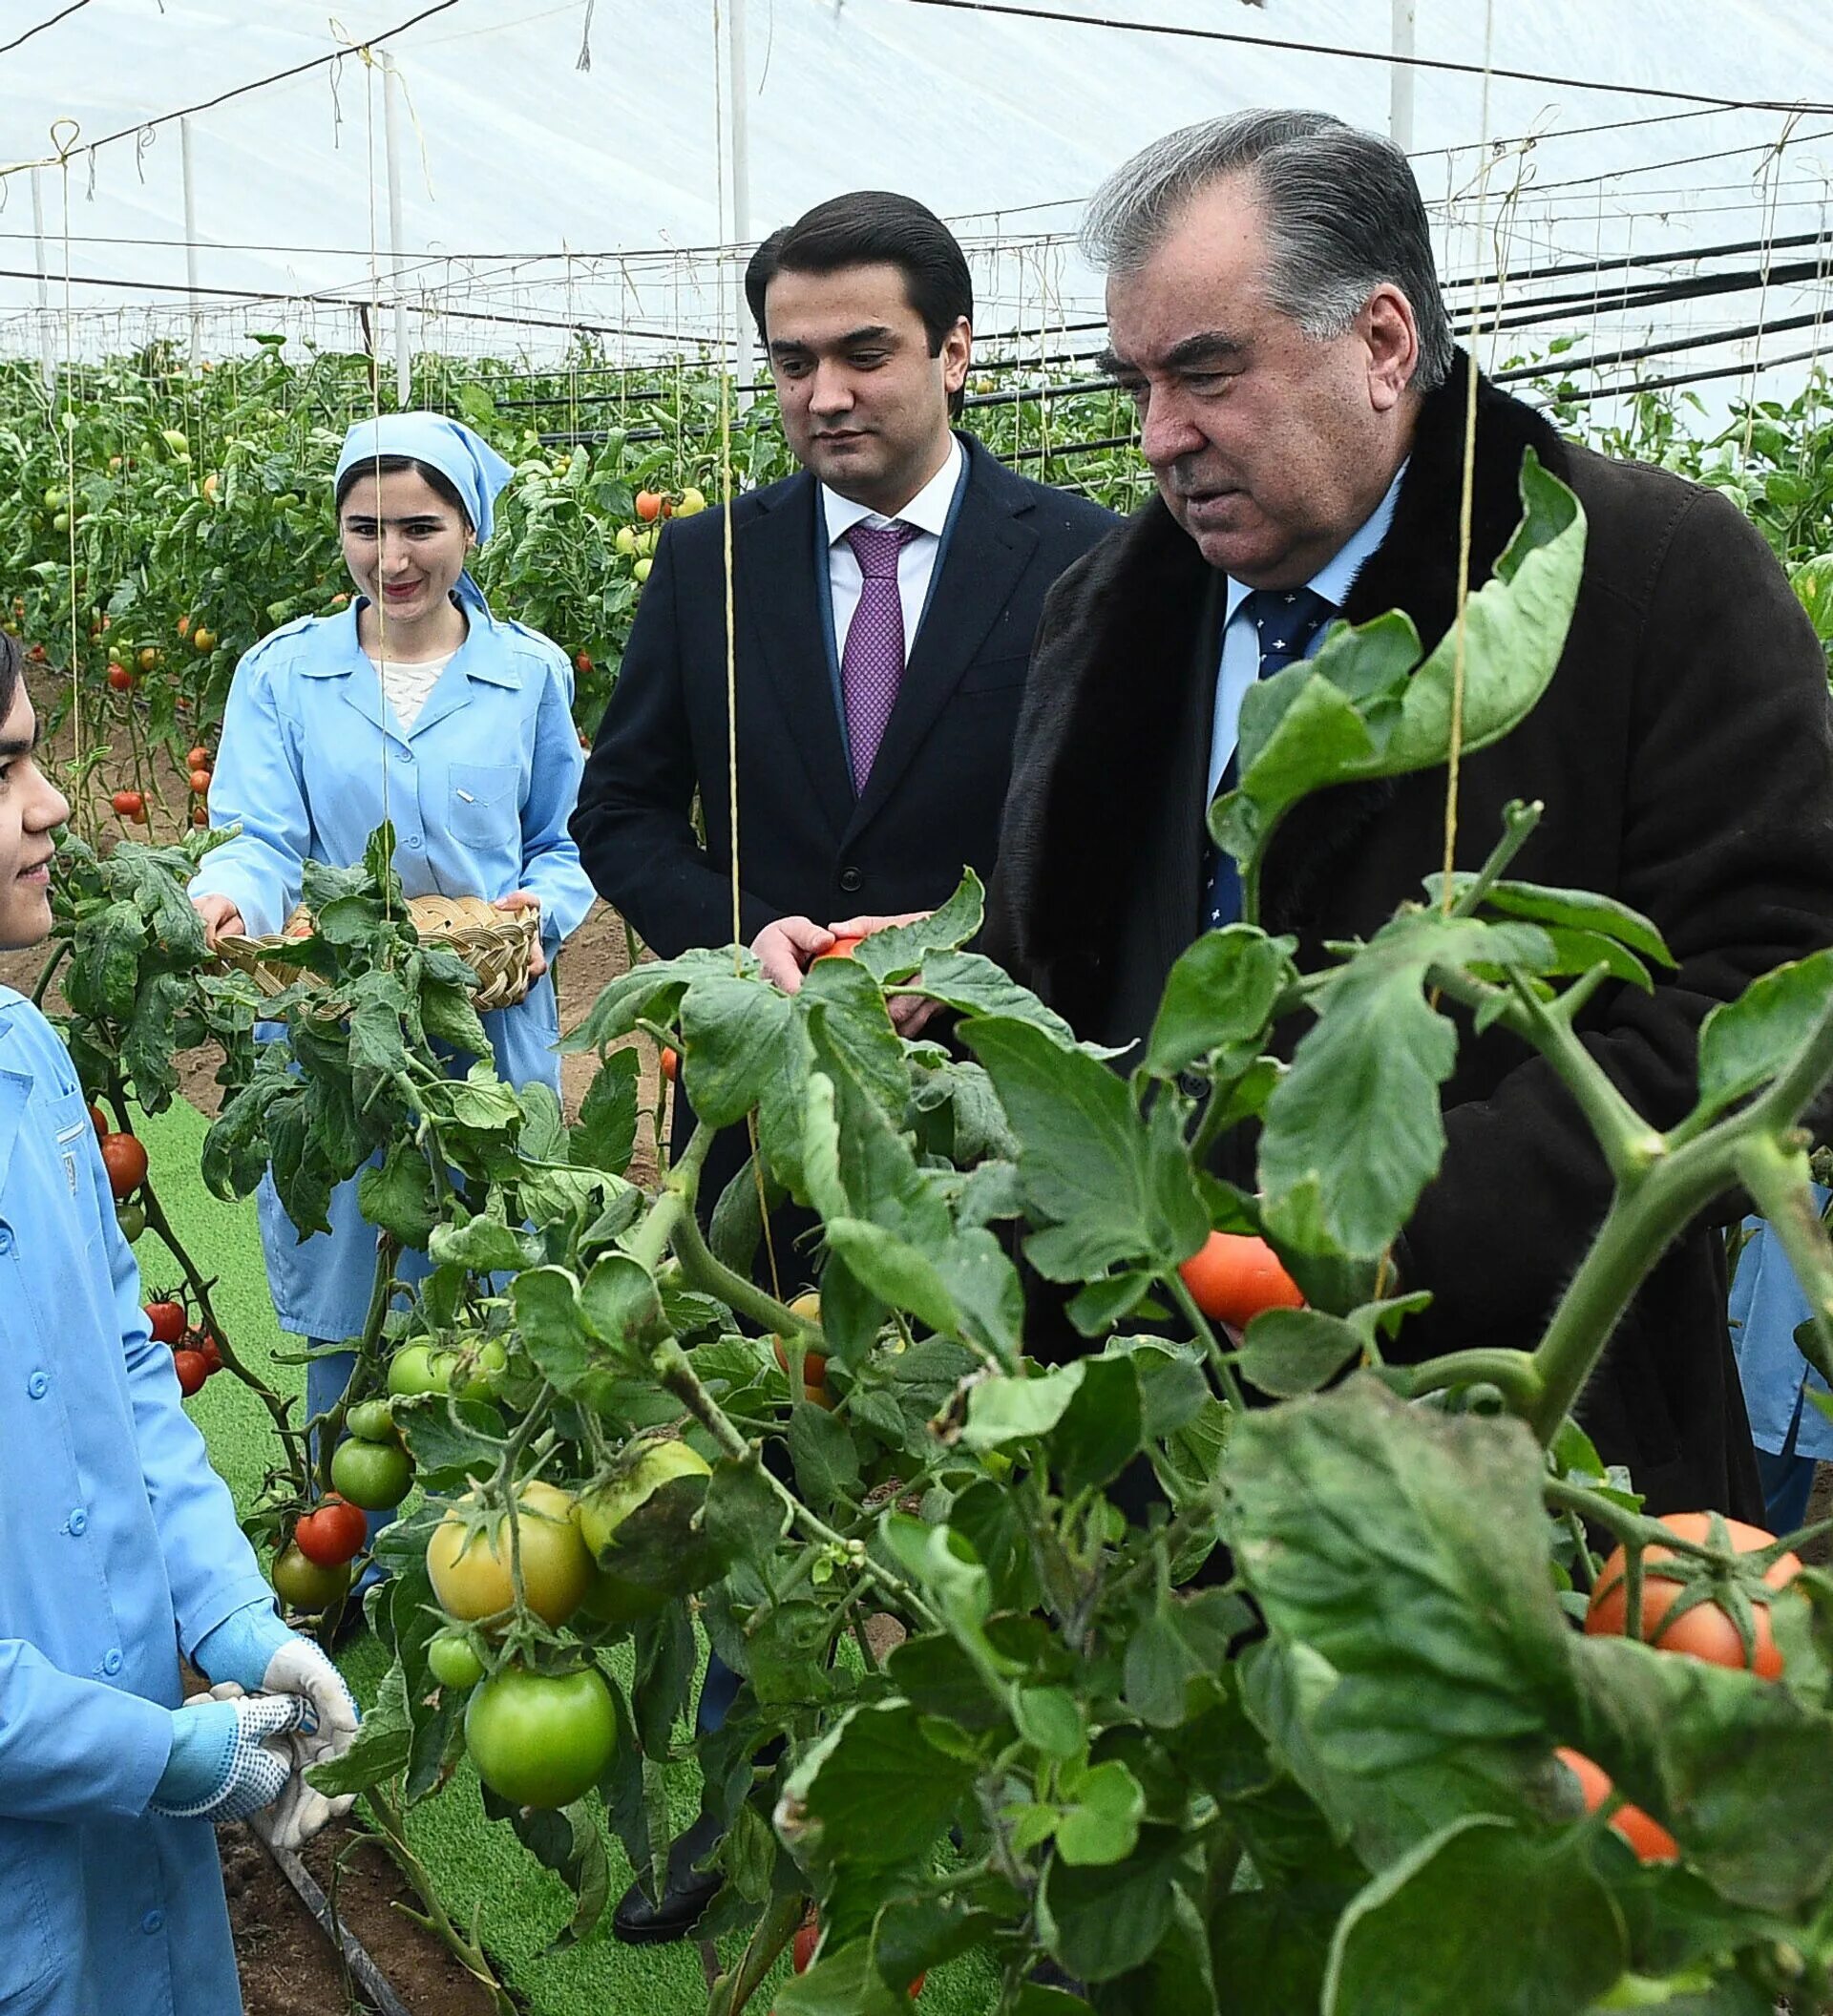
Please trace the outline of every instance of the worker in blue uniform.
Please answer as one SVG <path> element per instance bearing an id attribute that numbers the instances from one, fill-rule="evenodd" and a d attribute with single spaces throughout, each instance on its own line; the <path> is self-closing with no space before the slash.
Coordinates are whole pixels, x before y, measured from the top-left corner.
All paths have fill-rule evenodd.
<path id="1" fill-rule="evenodd" d="M 355 1707 L 332 1663 L 284 1627 L 198 1431 L 183 1411 L 171 1352 L 150 1338 L 134 1255 L 121 1233 L 86 1102 L 64 1046 L 37 1011 L 12 990 L 0 988 L 0 2008 L 10 2016 L 230 2016 L 242 2006 L 212 1821 L 253 1816 L 281 1843 L 295 1847 L 349 1801 L 327 1799 L 305 1785 L 303 1766 L 343 1753 L 358 1726 Z M 35 724 L 13 640 L 0 635 L 0 950 L 32 946 L 49 934 L 51 836 L 69 808 L 33 761 Z M 181 1709 L 180 1651 L 227 1695 Z"/>
<path id="2" fill-rule="evenodd" d="M 385 818 L 395 827 L 395 866 L 407 894 L 481 895 L 504 911 L 537 907 L 542 924 L 527 998 L 483 1017 L 498 1073 L 510 1083 L 559 1085 L 558 1008 L 548 962 L 585 915 L 594 896 L 567 830 L 584 760 L 572 712 L 572 663 L 540 633 L 494 615 L 465 567 L 470 551 L 487 537 L 510 466 L 466 425 L 428 413 L 406 413 L 357 424 L 346 438 L 333 484 L 345 558 L 357 593 L 347 611 L 284 625 L 244 655 L 233 679 L 208 800 L 211 825 L 242 829 L 205 860 L 191 893 L 211 934 L 276 934 L 300 900 L 304 861 L 353 866 Z M 332 1195 L 329 1231 L 300 1240 L 268 1177 L 259 1196 L 268 1278 L 282 1328 L 324 1346 L 350 1339 L 363 1328 L 372 1288 L 377 1235 L 362 1219 L 353 1179 Z M 348 1353 L 319 1354 L 307 1364 L 307 1418 L 324 1415 L 343 1395 L 352 1361 Z M 423 1272 L 423 1255 L 403 1255 L 400 1278 Z"/>

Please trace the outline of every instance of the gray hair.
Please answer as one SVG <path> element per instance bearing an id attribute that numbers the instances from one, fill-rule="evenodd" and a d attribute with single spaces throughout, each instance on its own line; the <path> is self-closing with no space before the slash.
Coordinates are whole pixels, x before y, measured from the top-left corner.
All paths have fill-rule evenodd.
<path id="1" fill-rule="evenodd" d="M 1412 384 L 1422 393 L 1443 385 L 1451 369 L 1455 347 L 1438 283 L 1425 208 L 1405 155 L 1393 142 L 1318 112 L 1251 109 L 1187 127 L 1153 142 L 1107 178 L 1090 202 L 1080 236 L 1084 252 L 1097 268 L 1127 277 L 1147 263 L 1186 204 L 1220 179 L 1251 172 L 1265 211 L 1270 262 L 1266 280 L 1269 302 L 1313 338 L 1340 336 L 1379 286 L 1391 284 L 1406 296 L 1418 324 L 1420 354 Z"/>

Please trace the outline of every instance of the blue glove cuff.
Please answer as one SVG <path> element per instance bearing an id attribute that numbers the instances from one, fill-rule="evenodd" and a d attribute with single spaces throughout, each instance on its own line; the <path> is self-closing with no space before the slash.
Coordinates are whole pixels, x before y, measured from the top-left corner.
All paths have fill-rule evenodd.
<path id="1" fill-rule="evenodd" d="M 232 1612 L 194 1648 L 191 1661 L 214 1684 L 231 1680 L 252 1693 L 262 1689 L 269 1664 L 276 1651 L 295 1635 L 280 1619 L 270 1600 L 264 1600 Z"/>
<path id="2" fill-rule="evenodd" d="M 173 1738 L 168 1763 L 154 1792 L 152 1803 L 161 1808 L 180 1810 L 199 1806 L 212 1798 L 226 1778 L 239 1732 L 239 1720 L 234 1701 L 223 1701 L 172 1712 Z"/>

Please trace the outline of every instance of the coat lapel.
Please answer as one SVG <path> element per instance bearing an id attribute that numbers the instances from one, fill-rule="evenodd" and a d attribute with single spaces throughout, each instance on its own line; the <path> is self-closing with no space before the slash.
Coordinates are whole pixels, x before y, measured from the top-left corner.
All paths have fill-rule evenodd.
<path id="1" fill-rule="evenodd" d="M 753 640 L 776 690 L 792 743 L 836 836 L 845 830 L 853 812 L 853 791 L 832 693 L 819 597 L 826 594 L 825 556 L 816 553 L 813 480 L 805 474 L 792 479 L 748 522 L 734 527 L 735 597 L 741 620 L 740 638 Z"/>
<path id="2" fill-rule="evenodd" d="M 918 750 L 1006 604 L 1036 550 L 1037 536 L 995 495 L 976 458 L 898 693 L 864 790 L 853 808 L 846 836 L 849 840 L 879 810 Z"/>

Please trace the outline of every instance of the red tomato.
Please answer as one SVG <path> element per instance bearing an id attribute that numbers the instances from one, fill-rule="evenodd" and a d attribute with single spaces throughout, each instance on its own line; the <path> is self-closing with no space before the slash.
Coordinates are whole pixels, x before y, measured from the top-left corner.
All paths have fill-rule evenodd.
<path id="1" fill-rule="evenodd" d="M 187 753 L 185 761 L 187 769 L 206 768 L 210 767 L 211 760 L 209 751 L 201 746 L 195 746 Z"/>
<path id="2" fill-rule="evenodd" d="M 212 774 L 208 767 L 193 767 L 188 774 L 188 784 L 191 791 L 200 797 L 206 795 L 210 788 Z"/>
<path id="3" fill-rule="evenodd" d="M 132 821 L 140 821 L 144 819 L 144 795 L 137 790 L 122 789 L 114 793 L 111 799 L 112 809 L 119 816 Z"/>
<path id="4" fill-rule="evenodd" d="M 181 1348 L 174 1353 L 173 1359 L 182 1396 L 188 1398 L 200 1390 L 208 1376 L 208 1364 L 201 1353 Z"/>
<path id="5" fill-rule="evenodd" d="M 798 1975 L 807 1972 L 813 1961 L 814 1953 L 820 1938 L 820 1924 L 815 1909 L 811 1904 L 795 1935 L 792 1946 L 792 1971 Z M 926 1981 L 926 1972 L 918 1975 L 909 1985 L 905 1993 L 913 2001 L 920 1995 Z"/>
<path id="6" fill-rule="evenodd" d="M 1645 1811 L 1626 1802 L 1612 1816 L 1610 1825 L 1644 1863 L 1678 1861 L 1681 1853 L 1674 1837 Z M 1612 1794 L 1613 1782 L 1598 1764 L 1573 1750 L 1562 1746 L 1553 1753 L 1560 1762 L 1576 1776 L 1587 1814 L 1595 1813 Z"/>
<path id="7" fill-rule="evenodd" d="M 204 1358 L 212 1376 L 222 1368 L 222 1361 L 218 1341 L 212 1333 L 205 1331 L 194 1331 L 186 1340 L 189 1346 L 198 1351 Z"/>
<path id="8" fill-rule="evenodd" d="M 200 803 L 193 807 L 191 817 L 194 827 L 202 828 L 207 827 L 209 822 L 208 808 Z"/>
<path id="9" fill-rule="evenodd" d="M 576 654 L 575 661 L 576 670 L 582 676 L 589 675 L 592 671 L 594 662 L 589 653 L 582 649 Z"/>
<path id="10" fill-rule="evenodd" d="M 1639 1635 L 1657 1648 L 1685 1654 L 1725 1667 L 1750 1670 L 1767 1680 L 1779 1677 L 1784 1661 L 1775 1643 L 1768 1604 L 1753 1603 L 1753 1648 L 1748 1660 L 1734 1619 L 1716 1602 L 1700 1602 L 1672 1616 L 1684 1585 L 1653 1571 L 1658 1563 L 1675 1558 L 1672 1550 L 1654 1544 L 1645 1550 Z M 1590 1600 L 1583 1629 L 1590 1635 L 1623 1635 L 1628 1628 L 1627 1551 L 1620 1546 L 1608 1557 Z M 1682 1538 L 1696 1543 L 1710 1542 L 1713 1514 L 1694 1512 L 1664 1515 L 1660 1522 Z M 1774 1535 L 1729 1518 L 1722 1522 L 1735 1553 L 1758 1552 L 1773 1544 Z M 1801 1572 L 1802 1564 L 1795 1553 L 1785 1552 L 1764 1572 L 1763 1581 L 1772 1589 L 1781 1589 Z"/>
<path id="11" fill-rule="evenodd" d="M 91 1102 L 88 1108 L 89 1115 L 98 1141 L 105 1139 L 111 1130 L 108 1120 L 99 1107 Z"/>
<path id="12" fill-rule="evenodd" d="M 815 955 L 811 963 L 828 958 L 851 957 L 858 946 L 865 941 L 865 934 L 838 935 L 832 946 L 825 952 Z"/>
<path id="13" fill-rule="evenodd" d="M 107 676 L 107 682 L 111 688 L 118 692 L 130 691 L 136 683 L 136 675 L 124 664 L 116 663 L 110 666 Z"/>
<path id="14" fill-rule="evenodd" d="M 185 1334 L 185 1314 L 180 1303 L 168 1299 L 157 1301 L 145 1306 L 152 1336 L 158 1341 L 170 1347 L 177 1347 Z"/>
<path id="15" fill-rule="evenodd" d="M 634 507 L 638 517 L 646 523 L 653 522 L 661 514 L 663 500 L 658 494 L 645 490 L 638 493 L 634 501 Z"/>
<path id="16" fill-rule="evenodd" d="M 1268 1309 L 1303 1307 L 1303 1296 L 1265 1241 L 1256 1237 L 1211 1231 L 1197 1252 L 1179 1265 L 1179 1272 L 1201 1312 L 1235 1329 L 1244 1328 L 1254 1316 Z"/>
<path id="17" fill-rule="evenodd" d="M 102 1136 L 101 1151 L 114 1197 L 117 1202 L 126 1199 L 144 1182 L 148 1172 L 148 1158 L 144 1145 L 131 1133 L 114 1132 Z"/>
<path id="18" fill-rule="evenodd" d="M 320 1567 L 336 1567 L 353 1559 L 367 1542 L 368 1522 L 363 1511 L 332 1494 L 324 1499 L 314 1510 L 300 1519 L 294 1528 L 293 1542 L 306 1559 Z"/>

